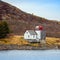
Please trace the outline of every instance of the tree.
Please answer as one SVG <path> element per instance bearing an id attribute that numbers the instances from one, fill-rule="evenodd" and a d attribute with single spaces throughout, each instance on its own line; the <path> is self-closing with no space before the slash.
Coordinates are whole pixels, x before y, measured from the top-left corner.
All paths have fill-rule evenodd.
<path id="1" fill-rule="evenodd" d="M 4 38 L 8 35 L 6 34 L 9 34 L 10 32 L 8 25 L 6 21 L 2 21 L 1 23 L 0 21 L 0 38 Z"/>

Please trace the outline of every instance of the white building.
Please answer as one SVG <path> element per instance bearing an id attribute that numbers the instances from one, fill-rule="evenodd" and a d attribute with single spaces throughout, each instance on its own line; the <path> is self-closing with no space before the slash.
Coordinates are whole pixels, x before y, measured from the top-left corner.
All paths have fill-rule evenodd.
<path id="1" fill-rule="evenodd" d="M 31 40 L 36 39 L 37 35 L 35 31 L 33 30 L 27 30 L 24 34 L 24 39 L 28 39 L 26 40 L 33 39 Z"/>
<path id="2" fill-rule="evenodd" d="M 25 40 L 29 40 L 29 42 L 40 42 L 40 40 L 45 40 L 46 35 L 45 31 L 41 30 L 27 30 L 24 34 L 24 38 Z"/>

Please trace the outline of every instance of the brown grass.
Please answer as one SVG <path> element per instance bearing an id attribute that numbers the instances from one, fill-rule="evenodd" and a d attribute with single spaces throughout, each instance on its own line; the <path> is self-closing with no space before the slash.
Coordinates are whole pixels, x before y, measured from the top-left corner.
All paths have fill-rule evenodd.
<path id="1" fill-rule="evenodd" d="M 46 41 L 47 46 L 53 46 L 60 45 L 60 38 L 58 38 L 48 37 L 47 36 Z"/>
<path id="2" fill-rule="evenodd" d="M 10 38 L 0 39 L 0 44 L 12 44 L 23 45 L 27 45 L 36 46 L 40 46 L 39 43 L 30 43 L 26 40 L 24 40 L 23 36 L 12 36 L 8 37 Z M 60 38 L 58 38 L 46 37 L 46 45 L 49 46 L 60 45 Z"/>

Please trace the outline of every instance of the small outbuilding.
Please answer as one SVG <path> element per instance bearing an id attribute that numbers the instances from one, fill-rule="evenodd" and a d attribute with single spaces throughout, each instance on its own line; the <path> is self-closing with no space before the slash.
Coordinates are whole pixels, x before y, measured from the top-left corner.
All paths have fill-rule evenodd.
<path id="1" fill-rule="evenodd" d="M 37 35 L 35 31 L 33 30 L 27 30 L 24 34 L 24 39 L 33 39 L 31 40 L 36 39 L 36 35 Z"/>

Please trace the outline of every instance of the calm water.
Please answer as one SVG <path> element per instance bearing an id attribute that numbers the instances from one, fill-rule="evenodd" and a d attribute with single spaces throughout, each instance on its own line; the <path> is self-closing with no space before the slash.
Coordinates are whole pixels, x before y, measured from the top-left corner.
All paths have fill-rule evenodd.
<path id="1" fill-rule="evenodd" d="M 60 60 L 60 50 L 44 50 L 46 51 L 42 50 L 44 51 L 39 50 L 41 51 L 37 50 L 36 51 L 30 50 L 31 51 L 27 50 L 13 50 L 9 51 L 0 51 L 0 60 Z"/>

